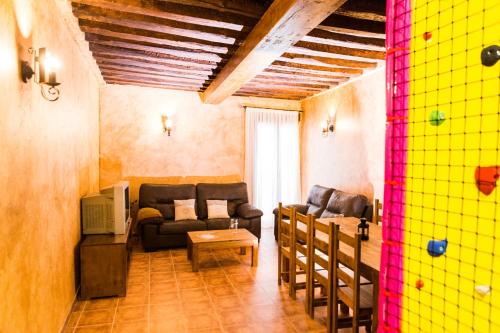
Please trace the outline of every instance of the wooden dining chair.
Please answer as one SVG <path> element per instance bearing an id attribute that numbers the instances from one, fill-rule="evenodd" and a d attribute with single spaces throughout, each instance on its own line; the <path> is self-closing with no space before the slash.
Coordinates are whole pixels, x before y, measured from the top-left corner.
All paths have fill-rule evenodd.
<path id="1" fill-rule="evenodd" d="M 372 223 L 373 223 L 377 224 L 382 223 L 382 213 L 383 205 L 378 198 L 374 200 L 373 211 L 373 218 Z"/>
<path id="2" fill-rule="evenodd" d="M 291 266 L 290 271 L 290 296 L 294 299 L 296 299 L 296 291 L 300 289 L 306 289 L 308 278 L 309 280 L 309 264 L 310 264 L 308 248 L 308 242 L 312 228 L 313 214 L 305 215 L 295 212 L 295 219 L 291 220 L 291 228 L 294 236 L 291 240 L 294 244 L 295 252 L 295 256 L 294 260 L 296 267 Z M 306 274 L 306 281 L 298 283 L 297 280 L 297 275 L 302 275 Z M 306 301 L 306 311 L 308 311 L 308 304 Z"/>
<path id="3" fill-rule="evenodd" d="M 371 332 L 373 309 L 373 285 L 364 285 L 360 284 L 361 276 L 360 272 L 361 256 L 361 238 L 358 233 L 353 237 L 339 230 L 339 226 L 335 226 L 333 232 L 334 240 L 332 245 L 333 268 L 335 272 L 331 288 L 333 292 L 332 302 L 335 303 L 340 301 L 348 306 L 352 311 L 352 317 L 347 317 L 339 318 L 339 312 L 337 306 L 331 308 L 332 326 L 332 332 L 336 332 L 340 328 L 352 327 L 352 332 L 359 332 L 359 326 L 365 326 L 367 332 Z M 348 274 L 340 267 L 343 265 L 349 267 L 354 274 Z M 345 253 L 354 254 L 349 255 Z"/>
<path id="4" fill-rule="evenodd" d="M 295 268 L 296 266 L 295 262 L 296 256 L 290 254 L 295 254 L 296 252 L 295 247 L 294 236 L 295 229 L 291 227 L 296 224 L 295 220 L 296 216 L 296 212 L 294 207 L 287 208 L 282 205 L 282 203 L 279 203 L 278 208 L 278 280 L 278 285 L 281 285 L 283 281 L 293 284 L 295 279 L 295 274 L 292 276 L 290 268 Z"/>

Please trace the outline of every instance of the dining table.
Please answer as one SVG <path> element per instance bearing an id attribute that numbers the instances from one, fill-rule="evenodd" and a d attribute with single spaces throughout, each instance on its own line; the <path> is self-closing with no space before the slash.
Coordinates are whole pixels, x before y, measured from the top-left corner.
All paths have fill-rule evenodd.
<path id="1" fill-rule="evenodd" d="M 382 242 L 382 226 L 372 223 L 368 223 L 369 227 L 369 240 L 362 241 L 361 252 L 360 274 L 367 279 L 373 284 L 373 319 L 372 323 L 373 331 L 377 331 L 378 321 L 378 308 L 379 282 Z M 333 223 L 338 224 L 341 231 L 349 235 L 354 236 L 358 231 L 359 218 L 351 217 L 333 217 L 331 218 L 319 218 L 315 221 L 326 225 Z M 353 258 L 354 254 L 352 248 L 340 242 L 340 252 L 347 257 Z M 298 236 L 305 237 L 305 233 L 308 228 L 303 223 L 297 222 L 297 231 Z M 328 246 L 328 235 L 319 231 L 316 237 L 324 242 L 323 246 L 326 250 Z"/>

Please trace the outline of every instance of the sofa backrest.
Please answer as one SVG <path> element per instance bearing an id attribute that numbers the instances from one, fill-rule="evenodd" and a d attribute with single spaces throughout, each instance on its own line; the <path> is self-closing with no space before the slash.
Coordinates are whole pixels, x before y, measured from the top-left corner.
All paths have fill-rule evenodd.
<path id="1" fill-rule="evenodd" d="M 165 219 L 174 219 L 175 208 L 174 207 L 174 200 L 196 199 L 196 189 L 195 185 L 189 184 L 175 185 L 153 184 L 141 184 L 139 192 L 139 208 L 149 207 L 157 209 L 160 211 Z"/>
<path id="2" fill-rule="evenodd" d="M 216 184 L 201 183 L 196 186 L 198 213 L 198 217 L 201 219 L 208 217 L 207 200 L 228 200 L 228 212 L 230 216 L 234 216 L 238 206 L 244 203 L 248 203 L 247 184 L 242 182 L 240 183 Z"/>
<path id="3" fill-rule="evenodd" d="M 307 213 L 312 214 L 318 217 L 322 214 L 334 189 L 325 187 L 318 185 L 314 185 L 311 189 L 308 196 L 307 203 L 309 206 Z"/>
<path id="4" fill-rule="evenodd" d="M 347 217 L 355 217 L 360 218 L 364 211 L 366 206 L 368 206 L 368 209 L 364 216 L 371 220 L 371 216 L 367 216 L 372 213 L 369 206 L 371 205 L 366 196 L 359 194 L 353 194 L 345 192 L 338 190 L 334 190 L 328 202 L 324 211 L 321 215 L 322 218 L 332 217 L 336 214 L 343 214 Z"/>

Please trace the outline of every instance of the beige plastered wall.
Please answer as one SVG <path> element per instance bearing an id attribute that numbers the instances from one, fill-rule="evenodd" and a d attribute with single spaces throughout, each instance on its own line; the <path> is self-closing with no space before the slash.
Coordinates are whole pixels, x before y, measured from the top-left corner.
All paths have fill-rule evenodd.
<path id="1" fill-rule="evenodd" d="M 300 110 L 300 103 L 295 101 L 237 97 L 230 97 L 217 105 L 203 104 L 198 93 L 144 87 L 117 85 L 107 85 L 101 89 L 100 139 L 100 187 L 106 187 L 122 179 L 130 180 L 131 186 L 131 201 L 138 199 L 138 191 L 141 183 L 168 183 L 233 182 L 242 181 L 244 177 L 245 158 L 245 106 L 274 108 L 279 109 Z M 170 137 L 164 132 L 161 119 L 162 115 L 167 115 L 172 120 L 173 126 Z"/>
<path id="2" fill-rule="evenodd" d="M 100 77 L 67 2 L 60 0 L 31 1 L 27 0 L 0 0 L 0 188 L 2 192 L 0 203 L 2 218 L 0 225 L 0 332 L 60 332 L 75 297 L 75 249 L 80 238 L 80 215 L 79 204 L 81 196 L 98 189 L 99 179 L 98 151 L 99 147 L 99 87 Z M 60 60 L 62 67 L 58 72 L 61 94 L 59 101 L 49 102 L 42 98 L 39 87 L 31 81 L 26 84 L 21 81 L 19 73 L 19 60 L 32 60 L 27 51 L 29 47 L 47 47 Z"/>
<path id="3" fill-rule="evenodd" d="M 385 68 L 380 68 L 355 80 L 348 84 L 305 100 L 302 103 L 304 118 L 302 137 L 302 196 L 305 201 L 309 190 L 315 183 L 349 192 L 365 194 L 371 201 L 375 198 L 383 199 L 385 124 Z M 323 138 L 321 131 L 321 122 L 327 118 L 332 109 L 336 109 L 336 126 L 335 133 Z"/>

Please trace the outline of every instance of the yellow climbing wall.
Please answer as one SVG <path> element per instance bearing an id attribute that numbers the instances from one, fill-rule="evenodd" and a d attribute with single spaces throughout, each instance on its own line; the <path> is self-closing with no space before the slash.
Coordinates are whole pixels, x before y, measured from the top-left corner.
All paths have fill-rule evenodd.
<path id="1" fill-rule="evenodd" d="M 404 282 L 401 330 L 407 332 L 500 332 L 500 184 L 488 195 L 481 193 L 476 185 L 475 176 L 476 166 L 500 166 L 500 61 L 490 68 L 481 64 L 481 52 L 487 46 L 500 44 L 500 0 L 444 0 L 422 1 L 412 0 L 412 31 L 410 57 L 407 175 L 405 205 L 404 264 Z M 448 240 L 446 251 L 442 256 L 432 257 L 427 253 L 428 240 L 442 240 Z M 430 121 L 433 111 L 444 116 L 442 124 Z M 476 286 L 491 287 L 490 295 L 482 295 L 476 291 Z M 424 284 L 417 288 L 419 279 Z"/>

